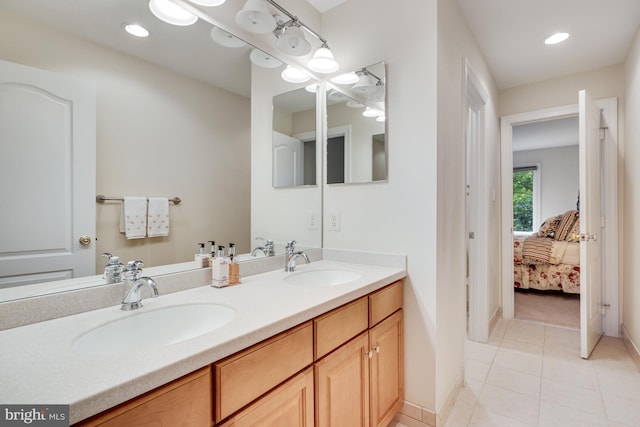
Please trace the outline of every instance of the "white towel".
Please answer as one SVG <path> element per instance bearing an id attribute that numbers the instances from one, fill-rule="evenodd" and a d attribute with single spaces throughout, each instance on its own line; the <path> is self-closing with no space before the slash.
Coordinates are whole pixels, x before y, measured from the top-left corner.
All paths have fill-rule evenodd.
<path id="1" fill-rule="evenodd" d="M 148 205 L 147 230 L 147 235 L 150 237 L 160 237 L 169 235 L 169 202 L 167 198 L 149 198 Z"/>
<path id="2" fill-rule="evenodd" d="M 124 197 L 120 219 L 120 232 L 126 234 L 127 239 L 134 239 L 145 238 L 147 226 L 147 201 L 146 197 Z"/>

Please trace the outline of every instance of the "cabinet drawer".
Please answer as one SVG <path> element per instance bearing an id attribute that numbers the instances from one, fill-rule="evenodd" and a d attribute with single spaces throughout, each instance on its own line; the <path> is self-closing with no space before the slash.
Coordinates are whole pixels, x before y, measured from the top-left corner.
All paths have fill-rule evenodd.
<path id="1" fill-rule="evenodd" d="M 151 425 L 160 427 L 187 426 L 207 426 L 211 424 L 212 413 L 211 408 L 211 392 L 212 384 L 210 366 L 187 375 L 168 384 L 76 425 L 76 427 L 111 427 Z"/>
<path id="2" fill-rule="evenodd" d="M 216 423 L 220 421 L 273 388 L 312 363 L 313 359 L 313 331 L 311 322 L 307 322 L 214 364 L 215 374 L 215 417 Z"/>
<path id="3" fill-rule="evenodd" d="M 350 339 L 367 329 L 368 325 L 368 302 L 367 297 L 364 297 L 340 307 L 314 319 L 315 333 L 314 360 L 319 359 Z"/>
<path id="4" fill-rule="evenodd" d="M 258 425 L 262 427 L 314 427 L 314 386 L 313 367 L 309 368 L 292 378 L 252 404 L 227 420 L 221 427 L 250 427 Z"/>
<path id="5" fill-rule="evenodd" d="M 403 304 L 403 283 L 401 280 L 374 293 L 369 296 L 369 327 L 371 327 L 401 308 Z"/>

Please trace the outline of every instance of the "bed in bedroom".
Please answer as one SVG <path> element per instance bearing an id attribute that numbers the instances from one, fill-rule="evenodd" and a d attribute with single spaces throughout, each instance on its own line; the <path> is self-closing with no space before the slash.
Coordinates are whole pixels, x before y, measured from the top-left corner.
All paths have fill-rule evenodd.
<path id="1" fill-rule="evenodd" d="M 580 294 L 580 260 L 578 236 L 579 232 L 579 211 L 572 210 L 557 216 L 547 219 L 542 225 L 537 233 L 514 233 L 514 287 L 522 289 L 551 290 L 575 294 Z"/>

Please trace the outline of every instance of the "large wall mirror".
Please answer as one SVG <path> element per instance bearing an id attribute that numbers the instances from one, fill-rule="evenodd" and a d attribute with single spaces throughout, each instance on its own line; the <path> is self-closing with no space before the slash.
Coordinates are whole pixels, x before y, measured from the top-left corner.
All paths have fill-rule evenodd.
<path id="1" fill-rule="evenodd" d="M 0 4 L 0 25 L 7 36 L 0 40 L 0 59 L 62 74 L 96 83 L 96 193 L 117 197 L 130 195 L 180 197 L 183 203 L 170 206 L 171 230 L 168 237 L 128 240 L 118 231 L 120 202 L 93 204 L 96 214 L 96 256 L 94 273 L 100 273 L 106 260 L 99 257 L 102 252 L 114 253 L 124 261 L 142 259 L 147 267 L 192 261 L 199 242 L 214 240 L 225 245 L 234 241 L 239 253 L 250 253 L 258 244 L 254 234 L 280 241 L 297 238 L 308 246 L 321 246 L 321 228 L 308 226 L 307 216 L 320 217 L 320 193 L 288 194 L 286 202 L 273 201 L 271 193 L 260 186 L 266 180 L 271 190 L 271 180 L 259 177 L 254 180 L 251 161 L 255 147 L 253 96 L 260 84 L 252 81 L 252 75 L 278 79 L 282 68 L 264 69 L 249 60 L 250 54 L 262 56 L 246 44 L 235 48 L 222 46 L 213 41 L 211 20 L 201 19 L 191 27 L 170 26 L 150 15 L 147 1 L 113 0 L 106 2 L 79 2 L 75 0 L 3 0 Z M 122 31 L 122 24 L 132 21 L 143 23 L 150 31 L 150 37 L 143 39 L 134 38 Z M 301 222 L 286 221 L 286 231 L 276 230 L 282 222 L 281 208 Z M 216 13 L 235 14 L 236 3 L 227 1 Z M 79 284 L 94 285 L 103 283 L 97 275 Z M 37 295 L 16 293 L 4 300 Z M 256 194 L 263 199 L 261 204 L 253 203 Z M 18 208 L 12 202 L 2 208 Z M 52 292 L 66 289 L 53 286 Z M 269 171 L 271 177 L 271 163 L 266 159 Z"/>
<path id="2" fill-rule="evenodd" d="M 387 180 L 386 104 L 386 71 L 384 62 L 380 62 L 341 76 L 333 80 L 326 96 L 327 124 L 326 173 L 326 184 L 366 183 Z"/>

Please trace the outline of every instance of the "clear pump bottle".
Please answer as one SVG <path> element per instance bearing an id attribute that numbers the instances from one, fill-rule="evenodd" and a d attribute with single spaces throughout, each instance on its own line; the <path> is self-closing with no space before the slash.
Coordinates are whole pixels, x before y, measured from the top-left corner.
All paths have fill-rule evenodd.
<path id="1" fill-rule="evenodd" d="M 211 257 L 210 255 L 206 253 L 205 244 L 203 243 L 198 243 L 199 247 L 199 253 L 195 255 L 195 260 L 198 266 L 202 268 L 210 267 L 211 265 Z"/>
<path id="2" fill-rule="evenodd" d="M 224 287 L 229 285 L 229 263 L 228 259 L 224 255 L 225 246 L 218 246 L 217 256 L 213 259 L 212 278 L 212 286 L 217 287 Z"/>

